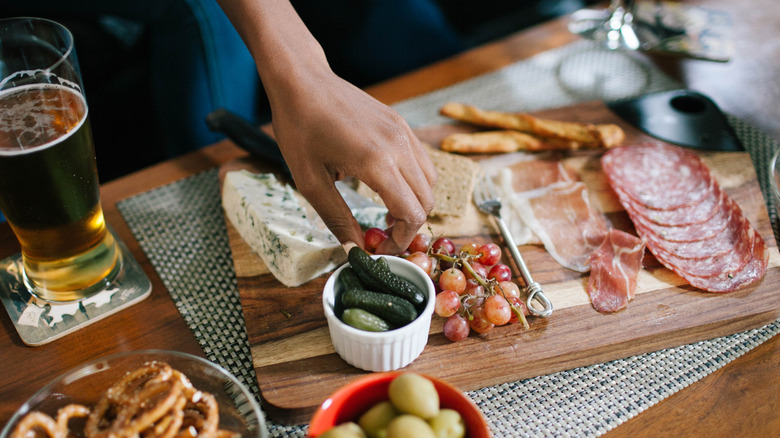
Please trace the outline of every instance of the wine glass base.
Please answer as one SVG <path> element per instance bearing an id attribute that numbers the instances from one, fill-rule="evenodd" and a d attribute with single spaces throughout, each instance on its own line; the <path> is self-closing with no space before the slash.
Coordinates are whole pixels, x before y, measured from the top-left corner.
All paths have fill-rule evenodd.
<path id="1" fill-rule="evenodd" d="M 610 49 L 641 50 L 646 44 L 640 41 L 636 33 L 632 24 L 624 23 L 620 17 L 613 14 L 608 10 L 599 10 L 583 9 L 572 14 L 568 26 L 569 31 L 591 40 L 599 43 Z"/>
<path id="2" fill-rule="evenodd" d="M 8 313 L 22 341 L 28 346 L 39 346 L 53 341 L 118 312 L 145 299 L 151 292 L 151 282 L 135 259 L 123 243 L 115 235 L 123 265 L 117 276 L 106 289 L 95 293 L 79 301 L 63 302 L 44 301 L 32 294 L 25 284 L 22 271 L 22 255 L 18 253 L 0 261 L 0 300 Z"/>
<path id="3" fill-rule="evenodd" d="M 585 9 L 574 12 L 570 17 L 568 25 L 569 31 L 600 44 L 609 49 L 638 51 L 656 54 L 720 62 L 728 62 L 733 54 L 731 18 L 727 13 L 699 6 L 669 1 L 652 1 L 640 0 L 634 2 L 630 13 L 619 9 L 613 12 L 607 9 Z"/>

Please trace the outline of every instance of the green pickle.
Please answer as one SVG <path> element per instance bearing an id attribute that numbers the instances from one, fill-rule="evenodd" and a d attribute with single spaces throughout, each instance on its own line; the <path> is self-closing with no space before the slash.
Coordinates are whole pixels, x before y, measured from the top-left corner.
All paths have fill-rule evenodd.
<path id="1" fill-rule="evenodd" d="M 345 309 L 354 308 L 359 308 L 371 313 L 383 319 L 394 327 L 401 327 L 415 320 L 418 315 L 416 310 L 412 304 L 402 298 L 393 295 L 361 289 L 354 288 L 345 290 L 341 296 L 341 302 Z"/>
<path id="2" fill-rule="evenodd" d="M 353 247 L 348 254 L 348 260 L 352 268 L 363 283 L 370 289 L 389 294 L 395 295 L 405 299 L 416 306 L 422 306 L 425 302 L 425 294 L 415 285 L 411 282 L 395 274 L 390 270 L 386 259 L 381 257 L 375 260 L 366 252 L 358 247 Z"/>
<path id="3" fill-rule="evenodd" d="M 365 310 L 358 308 L 348 308 L 343 311 L 342 318 L 343 322 L 355 328 L 366 331 L 377 332 L 383 332 L 391 329 L 390 325 L 383 319 Z"/>

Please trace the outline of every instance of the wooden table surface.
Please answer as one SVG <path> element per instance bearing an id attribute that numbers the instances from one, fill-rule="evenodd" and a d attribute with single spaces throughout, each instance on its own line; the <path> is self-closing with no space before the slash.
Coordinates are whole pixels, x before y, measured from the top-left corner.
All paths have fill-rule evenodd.
<path id="1" fill-rule="evenodd" d="M 200 347 L 178 312 L 155 270 L 135 240 L 116 207 L 117 201 L 213 167 L 245 154 L 227 140 L 194 153 L 157 165 L 106 184 L 102 188 L 102 197 L 107 220 L 137 259 L 153 283 L 153 294 L 143 302 L 59 340 L 40 347 L 27 347 L 20 340 L 6 312 L 0 311 L 0 424 L 5 425 L 15 410 L 36 391 L 53 377 L 89 359 L 115 352 L 151 348 L 177 350 L 203 356 Z M 712 374 L 667 398 L 607 434 L 612 437 L 665 435 L 684 436 L 780 436 L 780 336 L 776 336 Z M 691 88 L 709 95 L 727 112 L 750 122 L 775 138 L 780 139 L 780 41 L 776 37 L 780 24 L 780 9 L 775 0 L 751 0 L 745 3 L 722 0 L 688 1 L 729 12 L 734 20 L 735 58 L 726 64 L 655 57 L 654 61 L 665 71 Z M 518 33 L 501 40 L 372 87 L 367 90 L 383 102 L 393 103 L 453 84 L 576 40 L 566 29 L 566 19 L 559 19 Z M 20 248 L 6 223 L 0 226 L 0 257 L 8 257 Z"/>

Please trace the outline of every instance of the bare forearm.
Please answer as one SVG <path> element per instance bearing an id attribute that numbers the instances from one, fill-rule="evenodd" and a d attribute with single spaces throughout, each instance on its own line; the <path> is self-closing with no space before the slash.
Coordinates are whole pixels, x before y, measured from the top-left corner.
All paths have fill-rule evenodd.
<path id="1" fill-rule="evenodd" d="M 315 72 L 331 72 L 321 47 L 308 30 L 288 0 L 218 0 L 222 8 L 241 36 L 255 60 L 260 77 L 273 107 L 276 99 L 288 100 L 294 96 L 287 95 L 299 89 L 302 81 L 312 81 Z"/>
<path id="2" fill-rule="evenodd" d="M 362 230 L 334 185 L 334 181 L 349 176 L 356 177 L 380 194 L 388 208 L 393 224 L 390 236 L 377 251 L 397 254 L 407 247 L 433 207 L 432 187 L 436 179 L 435 170 L 419 141 L 399 114 L 333 73 L 328 64 L 322 49 L 301 20 L 288 0 L 218 0 L 252 53 L 271 106 L 273 128 L 282 153 L 290 168 L 296 187 L 312 205 L 328 227 L 342 243 L 363 245 Z"/>

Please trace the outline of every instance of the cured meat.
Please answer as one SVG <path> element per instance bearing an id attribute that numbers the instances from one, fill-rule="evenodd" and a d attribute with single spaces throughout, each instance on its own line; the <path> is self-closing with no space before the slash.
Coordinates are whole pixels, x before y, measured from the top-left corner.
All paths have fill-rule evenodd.
<path id="1" fill-rule="evenodd" d="M 645 244 L 643 240 L 635 236 L 616 229 L 610 229 L 602 243 L 590 256 L 590 265 L 591 269 L 587 287 L 587 292 L 590 296 L 593 307 L 601 313 L 611 313 L 625 308 L 630 300 L 634 298 L 636 292 L 638 274 L 642 267 L 642 259 L 644 254 Z"/>
<path id="2" fill-rule="evenodd" d="M 631 198 L 623 192 L 622 196 L 627 204 L 640 215 L 653 223 L 666 226 L 681 226 L 704 223 L 713 217 L 721 208 L 724 198 L 724 193 L 716 183 L 709 195 L 700 201 L 679 208 L 666 210 L 661 210 L 649 208 Z"/>
<path id="3" fill-rule="evenodd" d="M 613 149 L 602 157 L 602 166 L 612 184 L 617 187 L 633 200 L 648 208 L 659 210 L 672 210 L 701 202 L 707 197 L 712 195 L 713 188 L 717 183 L 706 166 L 695 153 L 685 149 L 660 143 L 644 143 L 638 145 Z"/>
<path id="4" fill-rule="evenodd" d="M 747 234 L 740 244 L 740 248 L 728 253 L 706 259 L 695 260 L 687 259 L 682 260 L 666 255 L 657 256 L 662 263 L 669 264 L 670 268 L 694 286 L 712 292 L 729 292 L 748 285 L 764 277 L 768 263 L 769 253 L 764 241 L 752 227 L 747 229 Z"/>
<path id="5" fill-rule="evenodd" d="M 480 164 L 487 174 L 496 176 L 503 172 L 509 175 L 508 180 L 504 181 L 508 185 L 504 187 L 512 192 L 524 192 L 544 187 L 552 184 L 573 182 L 578 179 L 577 175 L 566 168 L 556 155 L 548 154 L 542 157 L 525 153 L 515 153 L 513 154 L 505 154 L 498 157 L 482 160 Z"/>
<path id="6" fill-rule="evenodd" d="M 611 185 L 635 226 L 637 232 L 646 242 L 647 247 L 662 264 L 682 277 L 695 287 L 712 292 L 728 292 L 744 287 L 764 277 L 768 261 L 768 250 L 762 238 L 751 225 L 738 205 L 721 188 L 705 164 L 695 153 L 678 147 L 661 144 L 641 144 L 612 150 L 602 156 L 602 165 Z"/>
<path id="7" fill-rule="evenodd" d="M 534 155 L 520 152 L 482 160 L 480 164 L 486 173 L 492 177 L 494 183 L 502 192 L 504 197 L 508 202 L 503 203 L 501 213 L 517 245 L 542 243 L 532 230 L 521 218 L 521 212 L 517 210 L 518 203 L 510 201 L 515 196 L 554 185 L 569 184 L 577 180 L 578 176 L 564 167 L 562 163 L 555 154 Z"/>
<path id="8" fill-rule="evenodd" d="M 544 188 L 517 194 L 511 199 L 514 209 L 543 243 L 548 253 L 559 263 L 565 267 L 580 272 L 587 272 L 590 268 L 590 256 L 597 247 L 601 245 L 607 233 L 608 227 L 605 217 L 590 205 L 585 184 L 581 182 L 563 184 L 554 184 Z"/>
<path id="9" fill-rule="evenodd" d="M 712 218 L 705 222 L 680 226 L 668 226 L 656 224 L 645 217 L 632 208 L 630 204 L 624 204 L 632 219 L 636 228 L 642 228 L 649 233 L 656 235 L 664 240 L 672 242 L 686 243 L 695 242 L 711 238 L 723 230 L 724 227 L 733 219 L 732 217 L 735 212 L 733 208 L 720 207 Z"/>
<path id="10" fill-rule="evenodd" d="M 605 216 L 591 206 L 585 184 L 579 181 L 579 175 L 565 166 L 557 154 L 533 155 L 525 153 L 513 153 L 480 161 L 481 166 L 501 190 L 506 201 L 502 207 L 502 213 L 517 245 L 542 243 L 549 254 L 561 265 L 578 272 L 587 272 L 590 268 L 589 255 L 603 242 L 608 226 Z"/>
<path id="11" fill-rule="evenodd" d="M 657 249 L 654 253 L 661 252 L 668 254 L 674 258 L 687 259 L 711 259 L 732 251 L 741 244 L 747 243 L 745 234 L 752 229 L 744 217 L 739 212 L 739 208 L 732 200 L 727 198 L 725 202 L 723 216 L 718 216 L 717 223 L 710 224 L 706 223 L 698 224 L 699 228 L 707 230 L 709 235 L 704 235 L 697 240 L 685 241 L 679 241 L 669 240 L 666 235 L 681 227 L 667 227 L 654 224 L 650 226 L 639 218 L 635 223 L 638 232 L 647 236 L 649 247 Z M 683 227 L 688 229 L 693 226 Z M 639 231 L 641 228 L 644 232 Z"/>

